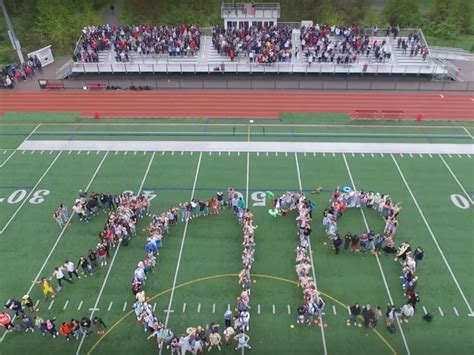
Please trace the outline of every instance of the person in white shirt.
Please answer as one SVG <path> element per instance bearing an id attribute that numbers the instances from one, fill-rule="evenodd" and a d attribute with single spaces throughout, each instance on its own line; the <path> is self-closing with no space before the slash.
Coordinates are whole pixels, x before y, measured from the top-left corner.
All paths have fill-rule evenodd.
<path id="1" fill-rule="evenodd" d="M 72 280 L 72 275 L 74 275 L 79 279 L 81 278 L 78 274 L 74 263 L 68 260 L 65 260 L 64 265 L 68 274 L 70 280 Z"/>
<path id="2" fill-rule="evenodd" d="M 243 330 L 239 333 L 239 334 L 235 336 L 236 341 L 237 339 L 238 344 L 235 350 L 246 348 L 251 349 L 251 346 L 247 344 L 250 338 L 247 334 L 245 334 Z"/>
<path id="3" fill-rule="evenodd" d="M 407 323 L 408 323 L 408 321 L 414 314 L 414 309 L 412 305 L 410 304 L 406 304 L 402 307 L 401 312 L 401 321 Z"/>
<path id="4" fill-rule="evenodd" d="M 53 270 L 53 275 L 56 279 L 58 283 L 60 290 L 63 286 L 62 285 L 62 281 L 64 280 L 70 283 L 72 283 L 71 279 L 69 279 L 65 278 L 64 272 L 64 268 L 62 267 L 55 267 L 54 272 Z"/>

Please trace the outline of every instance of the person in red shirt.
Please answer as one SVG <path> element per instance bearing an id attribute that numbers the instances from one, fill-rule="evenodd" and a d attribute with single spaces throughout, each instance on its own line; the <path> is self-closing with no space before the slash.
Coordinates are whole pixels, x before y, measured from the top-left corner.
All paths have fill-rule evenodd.
<path id="1" fill-rule="evenodd" d="M 67 338 L 65 339 L 68 341 L 70 340 L 70 336 L 73 328 L 72 324 L 69 322 L 63 322 L 60 327 L 59 330 L 60 334 Z"/>
<path id="2" fill-rule="evenodd" d="M 12 322 L 11 318 L 9 314 L 5 312 L 1 312 L 3 313 L 0 313 L 0 325 L 1 325 L 6 328 L 7 332 L 10 333 L 14 331 L 14 326 Z"/>
<path id="3" fill-rule="evenodd" d="M 31 79 L 32 77 L 33 72 L 31 68 L 32 67 L 26 66 L 25 69 L 25 75 L 29 78 Z"/>

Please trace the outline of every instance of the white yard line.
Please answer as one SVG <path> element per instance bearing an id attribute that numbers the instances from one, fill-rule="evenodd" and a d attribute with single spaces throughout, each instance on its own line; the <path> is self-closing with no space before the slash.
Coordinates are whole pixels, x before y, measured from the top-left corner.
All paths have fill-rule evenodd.
<path id="1" fill-rule="evenodd" d="M 56 162 L 60 156 L 61 156 L 62 152 L 59 152 L 40 178 L 28 194 L 23 200 L 19 207 L 17 208 L 11 217 L 7 222 L 4 227 L 0 230 L 0 234 L 3 234 L 4 232 L 19 212 L 22 208 L 29 200 L 31 196 L 47 174 Z"/>
<path id="2" fill-rule="evenodd" d="M 22 144 L 30 138 L 36 131 L 41 125 L 41 123 L 37 125 L 36 126 L 22 142 L 20 145 Z M 9 161 L 11 157 L 15 154 L 16 150 L 13 150 L 11 154 L 7 157 L 5 161 L 4 161 L 0 164 L 0 168 L 4 167 L 5 164 Z"/>
<path id="3" fill-rule="evenodd" d="M 311 238 L 308 238 L 309 255 L 310 257 L 313 278 L 316 288 L 317 291 L 318 289 L 316 274 L 313 259 L 313 253 L 311 245 Z M 328 353 L 326 341 L 325 336 L 324 324 L 322 315 L 319 316 L 321 334 L 323 349 L 325 355 L 329 354 Z M 303 190 L 301 175 L 300 170 L 298 156 L 296 152 L 295 155 L 295 161 L 298 181 L 299 187 L 300 192 L 304 191 Z"/>
<path id="4" fill-rule="evenodd" d="M 250 154 L 251 153 L 247 152 L 246 171 L 246 184 L 245 203 L 245 207 L 248 208 L 249 208 L 248 203 L 249 185 L 250 166 Z"/>
<path id="5" fill-rule="evenodd" d="M 474 204 L 474 202 L 470 195 L 467 192 L 460 182 L 457 177 L 454 173 L 441 154 L 439 156 L 442 161 L 454 179 L 463 192 L 467 198 L 471 203 L 472 204 Z"/>
<path id="6" fill-rule="evenodd" d="M 469 130 L 465 127 L 462 127 L 462 128 L 467 134 L 471 139 L 474 139 L 473 135 L 471 134 Z"/>
<path id="7" fill-rule="evenodd" d="M 458 290 L 468 309 L 470 317 L 474 317 L 474 313 L 453 271 L 450 266 L 446 257 L 438 242 L 436 237 L 433 232 L 428 222 L 417 201 L 403 173 L 397 161 L 392 154 L 392 158 L 399 173 L 417 209 L 424 223 L 444 262 Z"/>
<path id="8" fill-rule="evenodd" d="M 47 264 L 56 248 L 63 236 L 72 219 L 72 216 L 67 222 L 61 231 L 51 249 L 49 253 L 45 259 L 42 265 L 33 280 L 38 280 L 43 272 Z M 85 189 L 86 192 L 90 187 L 95 178 L 103 164 L 103 163 L 108 155 L 108 153 L 106 153 L 100 162 L 93 175 L 91 179 Z M 27 289 L 26 294 L 30 294 L 32 290 L 35 286 L 35 283 L 32 283 L 28 290 Z M 0 339 L 0 343 L 3 341 L 7 333 L 5 332 Z M 80 306 L 82 306 L 82 302 L 81 300 Z"/>
<path id="9" fill-rule="evenodd" d="M 394 304 L 393 298 L 390 291 L 380 260 L 376 252 L 375 255 L 379 270 L 388 296 L 389 300 L 392 305 Z M 396 317 L 397 323 L 404 345 L 407 355 L 410 355 L 410 352 L 406 338 L 398 317 Z M 343 159 L 353 188 L 356 189 L 356 187 L 349 165 L 346 158 L 345 154 L 342 154 Z M 361 207 L 360 210 L 367 231 L 371 230 L 370 229 L 364 211 Z"/>
<path id="10" fill-rule="evenodd" d="M 374 143 L 342 142 L 283 142 L 250 141 L 193 141 L 191 145 L 188 141 L 109 141 L 87 140 L 32 140 L 22 143 L 21 150 L 70 150 L 113 151 L 122 152 L 130 150 L 148 151 L 153 152 L 157 151 L 168 152 L 180 151 L 191 152 L 237 152 L 292 153 L 297 152 L 316 153 L 366 153 L 388 154 L 392 153 L 439 154 L 474 154 L 474 144 L 443 144 L 421 143 Z"/>
<path id="11" fill-rule="evenodd" d="M 92 320 L 95 313 L 98 309 L 98 305 L 102 296 L 104 290 L 113 267 L 115 261 L 121 246 L 120 242 L 117 246 L 111 261 L 108 267 L 107 272 L 104 279 L 93 307 L 89 317 Z M 151 167 L 153 161 L 155 156 L 155 152 L 153 152 L 143 177 L 140 184 L 137 194 L 139 195 L 142 189 Z M 83 335 L 80 342 L 75 355 L 79 355 L 86 336 Z"/>
<path id="12" fill-rule="evenodd" d="M 185 224 L 182 238 L 176 266 L 169 302 L 167 310 L 171 310 L 178 276 L 182 256 L 187 233 L 188 225 L 188 221 L 186 221 Z M 199 157 L 197 164 L 193 185 L 191 193 L 190 200 L 194 199 L 194 195 L 199 174 L 202 156 L 200 152 Z M 164 324 L 166 328 L 168 324 L 170 313 L 171 312 L 167 312 Z M 160 348 L 160 355 L 163 348 Z M 184 305 L 182 309 L 185 309 Z"/>

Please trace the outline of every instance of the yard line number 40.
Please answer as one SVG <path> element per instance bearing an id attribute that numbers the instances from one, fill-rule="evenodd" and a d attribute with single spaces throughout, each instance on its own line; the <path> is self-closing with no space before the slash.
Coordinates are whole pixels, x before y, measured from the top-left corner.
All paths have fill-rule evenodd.
<path id="1" fill-rule="evenodd" d="M 2 202 L 6 200 L 7 203 L 12 204 L 17 204 L 21 202 L 27 197 L 28 193 L 28 191 L 24 189 L 19 189 L 14 191 L 6 198 L 0 198 L 0 202 Z M 45 196 L 50 194 L 50 191 L 45 189 L 41 189 L 34 192 L 29 199 L 29 203 L 34 204 L 39 204 L 43 202 L 44 202 L 44 198 Z"/>

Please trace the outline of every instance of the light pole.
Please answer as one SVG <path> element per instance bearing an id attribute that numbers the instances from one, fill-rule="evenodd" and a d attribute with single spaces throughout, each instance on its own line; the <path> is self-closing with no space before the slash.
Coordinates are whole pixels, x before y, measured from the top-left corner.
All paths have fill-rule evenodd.
<path id="1" fill-rule="evenodd" d="M 21 47 L 20 43 L 16 37 L 5 5 L 4 0 L 0 0 L 0 4 L 8 29 L 8 34 L 14 50 L 16 50 L 19 60 L 22 65 L 25 63 L 23 55 L 21 51 Z"/>

